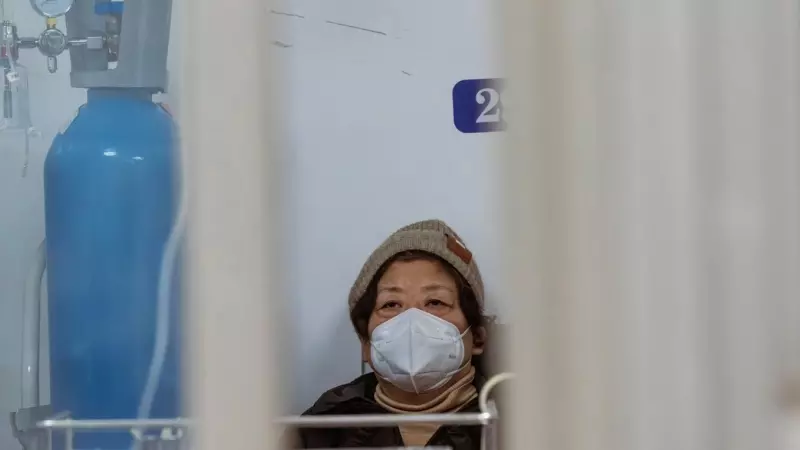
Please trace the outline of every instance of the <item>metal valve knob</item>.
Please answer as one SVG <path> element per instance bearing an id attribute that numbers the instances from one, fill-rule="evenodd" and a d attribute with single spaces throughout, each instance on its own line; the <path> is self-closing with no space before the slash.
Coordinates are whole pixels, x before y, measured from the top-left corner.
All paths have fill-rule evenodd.
<path id="1" fill-rule="evenodd" d="M 49 28 L 42 32 L 39 38 L 38 45 L 40 52 L 46 56 L 58 56 L 67 48 L 68 40 L 65 34 L 56 28 Z"/>

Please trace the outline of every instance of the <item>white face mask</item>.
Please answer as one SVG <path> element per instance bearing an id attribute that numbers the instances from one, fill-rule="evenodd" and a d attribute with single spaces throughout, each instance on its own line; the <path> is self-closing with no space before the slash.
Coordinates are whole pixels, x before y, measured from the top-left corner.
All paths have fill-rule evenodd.
<path id="1" fill-rule="evenodd" d="M 430 391 L 442 386 L 464 367 L 463 363 L 465 350 L 462 339 L 469 328 L 462 333 L 452 324 L 433 315 L 416 308 L 411 308 L 375 328 L 371 337 L 371 359 L 375 372 L 383 378 L 404 391 L 418 393 Z"/>

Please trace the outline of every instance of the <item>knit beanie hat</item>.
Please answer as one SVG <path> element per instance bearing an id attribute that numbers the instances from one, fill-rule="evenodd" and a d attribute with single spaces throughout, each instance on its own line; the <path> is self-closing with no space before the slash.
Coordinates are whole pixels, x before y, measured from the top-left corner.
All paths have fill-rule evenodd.
<path id="1" fill-rule="evenodd" d="M 426 220 L 406 226 L 396 231 L 377 248 L 366 261 L 350 291 L 349 300 L 349 307 L 351 311 L 367 290 L 374 277 L 380 269 L 389 259 L 402 252 L 415 250 L 422 251 L 438 256 L 447 262 L 461 274 L 474 292 L 478 304 L 483 308 L 484 302 L 484 289 L 481 274 L 471 252 L 454 230 L 440 220 Z"/>

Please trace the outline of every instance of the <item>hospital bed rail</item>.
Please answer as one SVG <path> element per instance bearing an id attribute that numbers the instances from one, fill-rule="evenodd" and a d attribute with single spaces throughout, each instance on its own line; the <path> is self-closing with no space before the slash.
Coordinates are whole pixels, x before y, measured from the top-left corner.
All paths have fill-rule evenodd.
<path id="1" fill-rule="evenodd" d="M 465 413 L 420 414 L 375 414 L 296 416 L 284 416 L 276 419 L 275 425 L 297 428 L 346 428 L 381 427 L 418 424 L 477 426 L 483 427 L 481 450 L 497 450 L 497 431 L 498 415 L 494 403 L 490 401 L 485 412 Z M 139 439 L 143 430 L 161 430 L 163 435 L 164 430 L 181 431 L 189 429 L 198 422 L 183 418 L 173 419 L 154 419 L 132 420 L 123 419 L 81 420 L 65 418 L 43 420 L 38 422 L 37 427 L 47 432 L 47 450 L 52 449 L 53 437 L 54 432 L 64 432 L 64 450 L 74 450 L 74 436 L 76 432 L 88 432 L 128 430 Z M 149 443 L 142 440 L 139 446 L 142 450 L 148 449 L 181 449 L 182 432 L 179 437 L 171 444 L 161 438 Z"/>

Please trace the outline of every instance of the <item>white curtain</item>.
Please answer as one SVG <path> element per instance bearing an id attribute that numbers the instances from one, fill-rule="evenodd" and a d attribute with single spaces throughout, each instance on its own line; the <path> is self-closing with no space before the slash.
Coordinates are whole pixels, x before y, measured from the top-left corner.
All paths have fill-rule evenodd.
<path id="1" fill-rule="evenodd" d="M 187 249 L 188 287 L 186 323 L 189 329 L 186 342 L 190 364 L 185 373 L 191 387 L 187 396 L 192 417 L 198 420 L 192 448 L 213 450 L 228 449 L 277 449 L 277 432 L 271 425 L 280 407 L 277 362 L 280 307 L 276 291 L 280 273 L 275 262 L 275 222 L 279 216 L 275 201 L 276 170 L 273 164 L 277 128 L 272 111 L 279 102 L 271 92 L 272 71 L 267 63 L 268 40 L 265 28 L 269 2 L 257 0 L 195 0 L 176 2 L 184 27 L 181 95 L 183 167 L 189 191 L 189 244 Z"/>
<path id="2" fill-rule="evenodd" d="M 787 389 L 800 377 L 800 297 L 798 143 L 798 64 L 800 14 L 797 0 L 533 0 L 503 2 L 504 48 L 510 82 L 504 105 L 509 128 L 506 147 L 498 150 L 504 160 L 507 202 L 506 295 L 513 299 L 515 323 L 508 356 L 521 377 L 513 387 L 510 448 L 537 450 L 756 450 L 781 448 L 779 423 L 787 413 Z"/>

